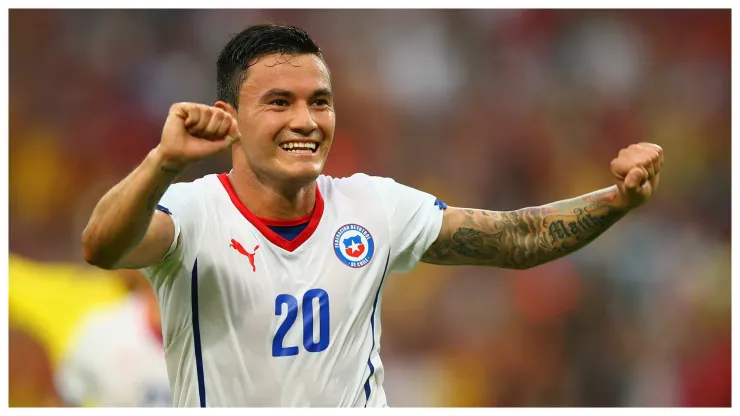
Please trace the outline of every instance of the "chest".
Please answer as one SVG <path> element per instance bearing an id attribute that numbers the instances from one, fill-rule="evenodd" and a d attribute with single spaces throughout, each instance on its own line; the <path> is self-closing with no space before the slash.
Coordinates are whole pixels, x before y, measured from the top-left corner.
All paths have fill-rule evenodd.
<path id="1" fill-rule="evenodd" d="M 202 247 L 198 260 L 198 282 L 201 314 L 209 314 L 216 320 L 218 314 L 227 314 L 233 327 L 253 326 L 262 323 L 277 324 L 274 318 L 280 316 L 289 320 L 292 313 L 320 318 L 323 310 L 331 310 L 332 328 L 359 314 L 370 310 L 386 269 L 390 250 L 388 226 L 383 217 L 368 211 L 328 207 L 312 230 L 310 226 L 303 232 L 308 234 L 298 247 L 285 248 L 286 243 L 278 241 L 238 215 L 222 215 L 209 232 L 208 244 Z"/>
<path id="2" fill-rule="evenodd" d="M 217 286 L 216 291 L 226 294 L 248 296 L 251 303 L 282 293 L 299 294 L 308 290 L 318 288 L 326 290 L 341 298 L 350 298 L 354 294 L 361 295 L 373 286 L 373 279 L 383 274 L 389 248 L 384 239 L 384 233 L 371 232 L 369 228 L 355 223 L 339 224 L 335 222 L 331 224 L 321 224 L 309 239 L 293 251 L 288 251 L 276 245 L 258 231 L 249 227 L 219 230 L 218 242 L 224 241 L 218 250 L 210 250 L 210 255 L 199 258 L 199 270 L 204 279 L 201 284 Z"/>

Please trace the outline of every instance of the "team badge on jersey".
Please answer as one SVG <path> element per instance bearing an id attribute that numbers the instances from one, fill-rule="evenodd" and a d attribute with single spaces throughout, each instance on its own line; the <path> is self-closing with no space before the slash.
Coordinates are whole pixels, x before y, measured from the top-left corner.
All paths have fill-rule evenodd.
<path id="1" fill-rule="evenodd" d="M 335 252 L 340 261 L 346 265 L 353 268 L 359 268 L 368 264 L 372 259 L 374 252 L 374 243 L 372 235 L 362 226 L 355 224 L 348 224 L 341 227 L 335 234 L 333 242 Z"/>

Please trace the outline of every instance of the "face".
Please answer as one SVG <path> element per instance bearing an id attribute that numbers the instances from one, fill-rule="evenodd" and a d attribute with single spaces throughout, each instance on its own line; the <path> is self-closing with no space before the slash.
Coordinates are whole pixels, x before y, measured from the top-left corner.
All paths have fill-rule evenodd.
<path id="1" fill-rule="evenodd" d="M 296 55 L 273 54 L 264 56 L 248 69 L 247 76 L 241 87 L 238 110 L 236 114 L 242 138 L 235 152 L 242 152 L 241 157 L 234 156 L 234 169 L 245 168 L 237 165 L 243 163 L 260 179 L 282 183 L 307 183 L 315 180 L 321 173 L 333 139 L 335 127 L 335 116 L 331 91 L 330 75 L 324 62 L 314 54 Z"/>

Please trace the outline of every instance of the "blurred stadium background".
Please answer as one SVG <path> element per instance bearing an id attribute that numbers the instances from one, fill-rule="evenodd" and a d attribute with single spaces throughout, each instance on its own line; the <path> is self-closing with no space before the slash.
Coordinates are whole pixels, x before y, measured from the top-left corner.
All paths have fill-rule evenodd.
<path id="1" fill-rule="evenodd" d="M 134 272 L 114 273 L 89 268 L 80 260 L 79 235 L 98 197 L 133 168 L 157 142 L 169 105 L 178 101 L 215 102 L 215 58 L 228 37 L 250 23 L 267 20 L 301 25 L 318 41 L 333 72 L 339 131 L 325 173 L 341 177 L 357 171 L 386 176 L 435 194 L 450 204 L 505 210 L 551 202 L 610 185 L 609 161 L 623 145 L 649 140 L 664 146 L 667 162 L 658 196 L 587 248 L 563 260 L 525 272 L 420 265 L 412 274 L 393 276 L 384 290 L 382 356 L 387 369 L 386 388 L 390 406 L 726 406 L 730 404 L 730 177 L 731 173 L 730 11 L 520 11 L 514 10 L 154 11 L 11 10 L 10 15 L 10 406 L 60 406 L 54 374 L 83 315 L 134 290 L 147 290 L 147 283 Z M 226 156 L 191 168 L 181 180 L 229 169 Z"/>

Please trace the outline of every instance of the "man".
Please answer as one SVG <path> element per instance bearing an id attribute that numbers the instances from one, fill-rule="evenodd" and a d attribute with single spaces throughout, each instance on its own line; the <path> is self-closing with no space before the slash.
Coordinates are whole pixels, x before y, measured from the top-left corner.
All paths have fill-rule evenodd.
<path id="1" fill-rule="evenodd" d="M 482 265 L 522 269 L 552 261 L 586 245 L 631 210 L 644 202 L 657 186 L 663 156 L 660 147 L 648 143 L 623 149 L 611 165 L 617 185 L 587 195 L 539 207 L 506 212 L 452 208 L 426 193 L 399 184 L 390 179 L 357 174 L 343 180 L 320 175 L 335 132 L 335 116 L 329 71 L 318 47 L 305 32 L 292 26 L 253 25 L 232 38 L 221 52 L 217 64 L 218 100 L 213 107 L 190 103 L 173 104 L 165 122 L 160 143 L 132 173 L 101 198 L 82 237 L 86 261 L 103 268 L 143 268 L 159 296 L 169 376 L 176 406 L 386 406 L 382 365 L 379 355 L 381 289 L 388 273 L 410 271 L 419 261 L 449 265 Z M 172 184 L 178 174 L 193 163 L 230 148 L 234 167 L 229 173 L 209 175 L 189 183 Z"/>
<path id="2" fill-rule="evenodd" d="M 56 375 L 57 388 L 67 406 L 106 407 L 168 407 L 173 404 L 164 357 L 160 316 L 156 297 L 150 287 L 142 287 L 117 303 L 91 311 L 80 326 L 69 351 L 63 358 Z M 139 272 L 129 271 L 133 275 Z"/>

